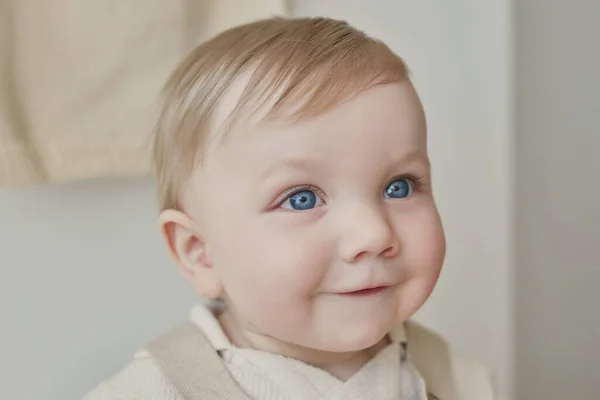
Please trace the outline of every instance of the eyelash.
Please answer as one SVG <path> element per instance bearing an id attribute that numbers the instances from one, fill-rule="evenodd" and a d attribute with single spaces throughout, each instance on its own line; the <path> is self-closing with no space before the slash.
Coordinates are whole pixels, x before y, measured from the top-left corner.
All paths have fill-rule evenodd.
<path id="1" fill-rule="evenodd" d="M 315 192 L 316 195 L 322 198 L 326 197 L 325 196 L 324 192 L 316 186 L 310 185 L 299 185 L 291 188 L 287 190 L 279 196 L 275 202 L 274 208 L 278 208 L 282 206 L 290 197 L 297 193 L 308 190 Z M 400 175 L 391 179 L 386 185 L 388 185 L 395 180 L 404 179 L 411 182 L 414 191 L 422 190 L 426 183 L 425 180 L 425 175 L 421 176 L 410 173 Z"/>
<path id="2" fill-rule="evenodd" d="M 417 175 L 412 173 L 408 173 L 396 177 L 391 180 L 386 184 L 388 185 L 392 182 L 396 180 L 403 179 L 408 181 L 412 183 L 413 187 L 413 190 L 418 191 L 423 189 L 426 183 L 425 181 L 426 177 L 425 175 Z"/>
<path id="3" fill-rule="evenodd" d="M 316 195 L 322 198 L 325 197 L 324 192 L 317 187 L 312 185 L 299 185 L 301 186 L 296 186 L 287 190 L 279 196 L 275 203 L 274 208 L 278 208 L 282 206 L 291 196 L 300 192 L 308 190 L 315 192 Z"/>

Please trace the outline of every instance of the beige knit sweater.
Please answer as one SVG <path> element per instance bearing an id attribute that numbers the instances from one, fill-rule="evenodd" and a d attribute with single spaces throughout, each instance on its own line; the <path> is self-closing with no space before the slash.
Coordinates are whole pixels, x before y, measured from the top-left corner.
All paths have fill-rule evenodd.
<path id="1" fill-rule="evenodd" d="M 409 358 L 415 361 L 416 368 L 410 361 L 400 362 L 404 357 L 402 344 L 406 339 L 405 331 L 400 328 L 391 333 L 392 342 L 350 379 L 344 383 L 326 372 L 295 360 L 255 350 L 237 348 L 230 343 L 212 313 L 201 305 L 192 310 L 191 321 L 204 332 L 210 348 L 219 354 L 231 378 L 251 399 L 270 400 L 313 400 L 326 399 L 330 400 L 395 399 L 424 400 L 428 398 L 446 400 L 496 400 L 489 375 L 486 370 L 474 363 L 451 356 L 438 337 L 413 324 L 409 325 L 409 349 L 414 349 Z M 197 397 L 185 397 L 178 391 L 150 350 L 142 350 L 136 354 L 133 361 L 121 372 L 100 385 L 86 396 L 84 400 L 185 400 Z M 203 398 L 212 399 L 231 398 L 217 395 Z"/>

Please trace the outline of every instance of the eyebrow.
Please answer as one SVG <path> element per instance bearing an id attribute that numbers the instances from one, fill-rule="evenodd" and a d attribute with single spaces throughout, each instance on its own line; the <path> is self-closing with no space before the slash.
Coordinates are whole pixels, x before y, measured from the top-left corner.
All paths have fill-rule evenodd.
<path id="1" fill-rule="evenodd" d="M 411 153 L 404 155 L 401 157 L 394 157 L 393 161 L 393 165 L 399 165 L 403 164 L 408 165 L 421 164 L 429 169 L 430 165 L 430 161 L 427 155 L 421 152 L 411 152 Z"/>
<path id="2" fill-rule="evenodd" d="M 313 170 L 317 167 L 319 163 L 309 158 L 288 158 L 286 159 L 280 160 L 268 166 L 265 171 L 261 175 L 261 180 L 265 180 L 276 173 L 279 173 L 286 170 L 299 171 Z"/>
<path id="3" fill-rule="evenodd" d="M 320 163 L 316 160 L 309 158 L 300 157 L 296 158 L 289 158 L 280 160 L 268 166 L 265 171 L 261 175 L 261 181 L 265 181 L 273 175 L 288 171 L 302 171 L 313 170 L 320 168 Z M 390 165 L 394 166 L 403 165 L 412 165 L 419 164 L 427 168 L 430 168 L 430 161 L 426 154 L 419 152 L 411 152 L 400 157 L 393 157 Z"/>

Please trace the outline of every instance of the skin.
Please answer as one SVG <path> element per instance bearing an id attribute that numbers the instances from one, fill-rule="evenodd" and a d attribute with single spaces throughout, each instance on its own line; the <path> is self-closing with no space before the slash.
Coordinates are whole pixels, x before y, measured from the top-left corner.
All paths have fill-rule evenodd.
<path id="1" fill-rule="evenodd" d="M 426 124 L 421 104 L 411 82 L 405 81 L 375 87 L 315 118 L 294 124 L 277 121 L 266 123 L 249 122 L 231 132 L 221 146 L 208 146 L 202 167 L 196 171 L 183 196 L 183 211 L 165 210 L 159 218 L 166 243 L 185 276 L 200 296 L 211 299 L 224 298 L 229 310 L 219 317 L 224 330 L 237 346 L 254 348 L 295 358 L 324 369 L 341 379 L 348 379 L 387 343 L 387 334 L 417 311 L 431 294 L 440 272 L 445 252 L 444 234 L 431 190 L 429 161 L 426 143 Z M 297 190 L 315 194 L 314 208 L 298 211 L 294 209 L 290 196 Z M 407 195 L 398 198 L 385 195 L 391 183 L 408 188 Z M 375 293 L 358 295 L 356 291 L 372 287 L 384 287 Z"/>

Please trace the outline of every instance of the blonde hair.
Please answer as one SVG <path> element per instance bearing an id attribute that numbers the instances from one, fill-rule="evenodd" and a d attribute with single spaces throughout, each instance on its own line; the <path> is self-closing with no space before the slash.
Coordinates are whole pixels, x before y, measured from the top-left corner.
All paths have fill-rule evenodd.
<path id="1" fill-rule="evenodd" d="M 407 69 L 402 59 L 393 53 L 385 44 L 368 36 L 344 22 L 325 18 L 272 18 L 254 22 L 227 30 L 196 48 L 185 58 L 168 79 L 163 92 L 164 103 L 155 131 L 153 153 L 161 209 L 180 208 L 179 193 L 201 161 L 205 139 L 209 130 L 214 129 L 214 114 L 224 96 L 240 76 L 246 74 L 249 78 L 238 101 L 228 116 L 226 127 L 231 127 L 231 123 L 255 112 L 269 101 L 269 109 L 265 118 L 286 116 L 295 120 L 316 116 L 376 85 L 403 80 L 407 77 Z"/>

